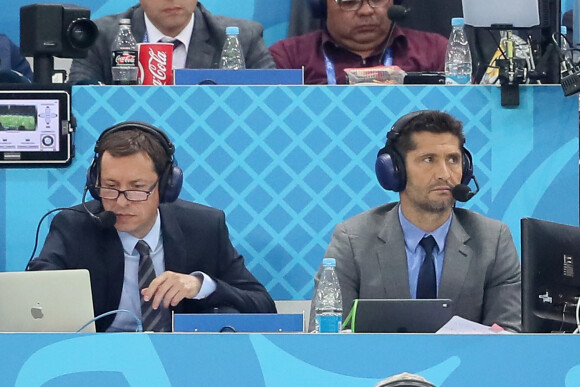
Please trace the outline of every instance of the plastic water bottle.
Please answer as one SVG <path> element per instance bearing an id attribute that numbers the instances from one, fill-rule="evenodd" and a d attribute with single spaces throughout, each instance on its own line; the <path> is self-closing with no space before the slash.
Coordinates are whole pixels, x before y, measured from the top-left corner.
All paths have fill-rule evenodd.
<path id="1" fill-rule="evenodd" d="M 452 18 L 452 31 L 448 43 L 446 52 L 445 67 L 446 84 L 470 84 L 471 82 L 472 64 L 471 53 L 464 29 L 464 25 L 465 23 L 463 18 Z"/>
<path id="2" fill-rule="evenodd" d="M 559 41 L 560 43 L 560 50 L 561 54 L 565 61 L 561 61 L 561 71 L 562 75 L 568 75 L 567 72 L 571 69 L 567 66 L 572 64 L 572 58 L 571 51 L 570 47 L 566 38 L 567 32 L 567 26 L 561 26 L 560 29 L 561 36 Z"/>
<path id="3" fill-rule="evenodd" d="M 226 28 L 226 39 L 222 51 L 221 58 L 219 66 L 220 69 L 245 69 L 245 62 L 242 49 L 238 38 L 239 34 L 239 28 L 235 26 L 231 26 Z"/>
<path id="4" fill-rule="evenodd" d="M 136 41 L 131 32 L 131 23 L 130 19 L 120 19 L 119 24 L 119 30 L 117 36 L 113 42 L 112 47 L 112 68 L 111 66 L 113 85 L 134 85 L 138 84 L 138 49 Z"/>
<path id="5" fill-rule="evenodd" d="M 337 275 L 335 269 L 337 261 L 333 258 L 323 258 L 323 268 L 316 291 L 315 306 L 315 311 L 316 331 L 324 333 L 336 333 L 340 332 L 342 324 L 342 298 Z"/>

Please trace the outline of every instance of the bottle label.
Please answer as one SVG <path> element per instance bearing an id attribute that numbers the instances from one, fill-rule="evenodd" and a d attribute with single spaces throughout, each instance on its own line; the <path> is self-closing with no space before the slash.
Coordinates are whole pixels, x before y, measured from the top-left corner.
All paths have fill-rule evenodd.
<path id="1" fill-rule="evenodd" d="M 112 67 L 137 67 L 137 51 L 120 50 L 122 51 L 112 51 Z"/>
<path id="2" fill-rule="evenodd" d="M 445 84 L 450 85 L 455 85 L 470 84 L 471 82 L 471 76 L 468 74 L 457 74 L 452 76 L 448 75 L 447 75 L 445 80 Z"/>
<path id="3" fill-rule="evenodd" d="M 320 315 L 316 317 L 318 324 L 320 334 L 321 333 L 339 333 L 341 329 L 342 321 L 342 315 Z"/>

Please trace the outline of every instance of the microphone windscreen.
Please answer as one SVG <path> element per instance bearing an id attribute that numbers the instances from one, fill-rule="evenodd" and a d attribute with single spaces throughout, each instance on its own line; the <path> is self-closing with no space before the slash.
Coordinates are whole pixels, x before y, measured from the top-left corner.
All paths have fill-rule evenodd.
<path id="1" fill-rule="evenodd" d="M 473 195 L 471 190 L 468 185 L 462 184 L 458 184 L 452 188 L 452 195 L 455 199 L 459 201 L 464 202 L 468 201 Z"/>
<path id="2" fill-rule="evenodd" d="M 104 228 L 110 228 L 114 226 L 116 222 L 116 216 L 114 212 L 110 211 L 103 211 L 95 215 L 100 221 L 101 226 Z"/>
<path id="3" fill-rule="evenodd" d="M 409 10 L 403 6 L 399 5 L 392 5 L 388 10 L 387 14 L 389 18 L 392 22 L 399 22 L 405 19 L 406 15 L 407 14 Z"/>

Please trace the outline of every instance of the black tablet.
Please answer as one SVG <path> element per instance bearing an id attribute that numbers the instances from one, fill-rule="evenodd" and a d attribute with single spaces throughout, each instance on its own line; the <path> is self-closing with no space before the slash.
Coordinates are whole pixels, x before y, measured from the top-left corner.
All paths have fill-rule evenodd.
<path id="1" fill-rule="evenodd" d="M 38 164 L 43 165 L 51 164 L 66 165 L 70 163 L 73 155 L 71 116 L 70 94 L 64 90 L 0 90 L 0 164 L 12 164 L 25 166 Z"/>
<path id="2" fill-rule="evenodd" d="M 350 327 L 353 332 L 362 333 L 433 333 L 437 331 L 453 317 L 453 305 L 451 300 L 447 299 L 357 299 L 352 303 Z"/>

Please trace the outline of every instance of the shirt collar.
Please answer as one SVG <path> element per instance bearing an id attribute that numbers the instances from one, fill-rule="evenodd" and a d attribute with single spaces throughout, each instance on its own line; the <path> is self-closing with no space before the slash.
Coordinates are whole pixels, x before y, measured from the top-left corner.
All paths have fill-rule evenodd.
<path id="1" fill-rule="evenodd" d="M 151 251 L 155 251 L 159 243 L 160 238 L 161 234 L 161 223 L 159 209 L 157 209 L 157 213 L 156 220 L 153 226 L 147 235 L 143 238 L 139 239 L 127 232 L 117 231 L 124 249 L 125 253 L 131 255 L 133 252 L 138 241 L 142 239 L 149 245 Z"/>
<path id="2" fill-rule="evenodd" d="M 446 237 L 450 228 L 453 212 L 452 212 L 447 220 L 438 228 L 432 232 L 428 233 L 416 226 L 407 219 L 402 212 L 401 207 L 399 203 L 398 209 L 399 219 L 403 232 L 405 243 L 407 247 L 410 251 L 415 252 L 422 238 L 429 235 L 433 236 L 437 244 L 438 250 L 440 252 L 444 251 Z"/>
<path id="3" fill-rule="evenodd" d="M 163 34 L 155 27 L 146 14 L 145 15 L 145 20 L 146 32 L 148 37 L 148 41 L 152 43 L 160 41 L 160 39 L 165 38 L 171 41 L 177 39 L 183 44 L 186 49 L 186 52 L 189 45 L 194 25 L 195 13 L 192 13 L 192 16 L 189 22 L 182 30 L 178 35 L 174 37 L 170 37 Z"/>

